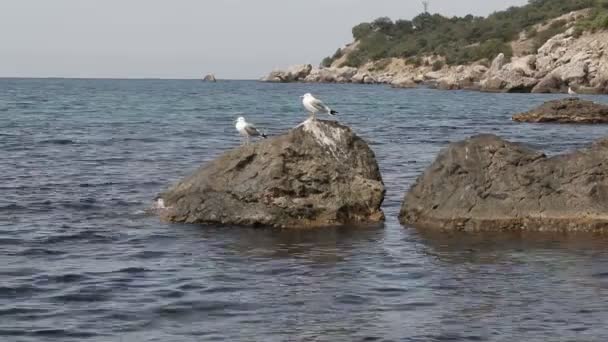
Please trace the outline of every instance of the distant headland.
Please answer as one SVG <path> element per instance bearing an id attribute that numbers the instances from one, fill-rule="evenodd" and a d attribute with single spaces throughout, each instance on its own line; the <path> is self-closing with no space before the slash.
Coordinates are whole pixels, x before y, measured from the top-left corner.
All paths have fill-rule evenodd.
<path id="1" fill-rule="evenodd" d="M 323 60 L 318 67 L 308 64 L 292 66 L 285 70 L 275 70 L 261 80 L 271 82 L 304 82 L 390 84 L 395 87 L 409 88 L 424 85 L 446 90 L 463 89 L 498 92 L 566 93 L 570 87 L 578 93 L 608 93 L 608 0 L 535 0 L 524 6 L 515 7 L 483 17 L 468 16 L 451 18 L 425 12 L 410 20 L 392 20 L 385 17 L 357 25 L 352 29 L 354 41 Z"/>

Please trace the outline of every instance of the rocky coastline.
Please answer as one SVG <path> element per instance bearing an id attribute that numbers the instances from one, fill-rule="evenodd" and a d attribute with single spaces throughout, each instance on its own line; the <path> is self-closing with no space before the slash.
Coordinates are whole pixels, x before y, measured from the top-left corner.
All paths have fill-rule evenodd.
<path id="1" fill-rule="evenodd" d="M 491 92 L 524 93 L 565 93 L 570 86 L 579 93 L 596 94 L 608 94 L 608 32 L 603 31 L 578 35 L 573 26 L 565 32 L 552 37 L 534 53 L 526 55 L 524 48 L 509 59 L 504 54 L 500 54 L 492 61 L 483 60 L 468 65 L 448 66 L 440 56 L 431 56 L 423 58 L 418 65 L 409 64 L 407 60 L 394 58 L 368 63 L 358 68 L 341 66 L 339 60 L 329 67 L 320 67 L 309 64 L 295 65 L 283 70 L 276 70 L 260 80 L 267 82 L 347 83 L 366 84 L 385 84 L 399 88 L 409 88 L 424 86 L 445 90 L 456 90 L 461 89 Z M 523 36 L 519 42 L 513 42 L 514 46 L 528 44 Z M 344 49 L 348 52 L 356 43 Z"/>

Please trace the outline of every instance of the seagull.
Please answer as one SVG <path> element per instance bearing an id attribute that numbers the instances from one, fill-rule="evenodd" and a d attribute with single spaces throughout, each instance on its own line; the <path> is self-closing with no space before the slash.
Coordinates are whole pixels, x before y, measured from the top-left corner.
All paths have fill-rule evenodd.
<path id="1" fill-rule="evenodd" d="M 568 89 L 568 94 L 571 95 L 577 95 L 577 94 L 570 86 Z"/>
<path id="2" fill-rule="evenodd" d="M 302 99 L 302 103 L 306 110 L 307 110 L 312 114 L 312 118 L 315 119 L 315 114 L 322 111 L 326 112 L 328 115 L 332 116 L 339 113 L 331 109 L 318 99 L 317 99 L 309 93 L 304 94 L 306 95 L 301 96 Z"/>
<path id="3" fill-rule="evenodd" d="M 264 139 L 268 137 L 263 133 L 260 133 L 256 127 L 252 124 L 247 122 L 246 121 L 244 117 L 240 117 L 234 122 L 236 122 L 235 126 L 237 130 L 240 134 L 246 138 L 246 144 L 249 144 L 249 141 L 250 137 L 255 136 L 260 136 Z"/>

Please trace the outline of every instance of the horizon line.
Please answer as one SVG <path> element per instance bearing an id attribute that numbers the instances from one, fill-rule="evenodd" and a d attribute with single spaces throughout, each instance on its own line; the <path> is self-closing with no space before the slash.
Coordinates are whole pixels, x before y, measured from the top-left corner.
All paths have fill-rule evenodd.
<path id="1" fill-rule="evenodd" d="M 47 80 L 56 79 L 61 79 L 84 80 L 184 80 L 203 81 L 203 78 L 190 78 L 150 77 L 88 77 L 63 77 L 51 76 L 47 77 L 41 76 L 0 76 L 0 80 L 9 79 L 49 79 Z M 218 78 L 217 81 L 255 81 L 260 80 L 255 78 Z"/>

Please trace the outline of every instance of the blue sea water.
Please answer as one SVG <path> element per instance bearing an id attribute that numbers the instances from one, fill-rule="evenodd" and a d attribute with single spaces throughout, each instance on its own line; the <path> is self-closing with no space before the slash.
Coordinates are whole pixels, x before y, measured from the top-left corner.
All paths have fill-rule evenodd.
<path id="1" fill-rule="evenodd" d="M 205 83 L 198 81 L 130 80 L 0 79 L 0 341 L 522 341 L 608 341 L 608 237 L 531 234 L 441 234 L 400 226 L 396 218 L 403 195 L 416 178 L 447 143 L 478 133 L 492 133 L 536 147 L 553 154 L 578 148 L 608 134 L 608 126 L 546 125 L 518 124 L 510 121 L 511 115 L 562 95 L 494 94 L 459 91 L 445 92 L 427 89 L 401 90 L 380 86 L 301 84 L 270 84 L 247 81 Z M 318 95 L 341 113 L 338 118 L 367 140 L 376 154 L 388 190 L 384 208 L 388 221 L 380 227 L 292 231 L 230 227 L 166 224 L 145 213 L 156 194 L 209 160 L 240 143 L 232 122 L 240 114 L 272 134 L 279 134 L 306 119 L 298 97 L 307 91 Z M 589 96 L 592 100 L 608 103 L 608 96 Z"/>

